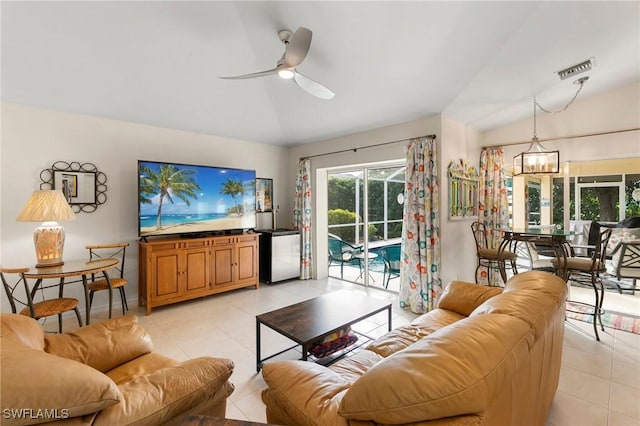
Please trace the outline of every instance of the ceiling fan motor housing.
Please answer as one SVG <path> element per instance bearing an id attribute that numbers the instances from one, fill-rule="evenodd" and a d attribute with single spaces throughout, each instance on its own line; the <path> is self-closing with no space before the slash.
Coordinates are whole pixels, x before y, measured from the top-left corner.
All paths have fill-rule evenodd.
<path id="1" fill-rule="evenodd" d="M 278 31 L 278 35 L 280 39 L 284 44 L 288 44 L 290 40 L 293 35 L 293 32 L 289 30 L 285 29 Z"/>

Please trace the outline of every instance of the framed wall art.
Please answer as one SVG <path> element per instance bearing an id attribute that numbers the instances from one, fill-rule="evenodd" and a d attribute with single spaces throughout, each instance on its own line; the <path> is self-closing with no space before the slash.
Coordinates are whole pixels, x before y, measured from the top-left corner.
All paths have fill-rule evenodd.
<path id="1" fill-rule="evenodd" d="M 256 212 L 273 212 L 273 179 L 263 178 L 256 178 Z"/>

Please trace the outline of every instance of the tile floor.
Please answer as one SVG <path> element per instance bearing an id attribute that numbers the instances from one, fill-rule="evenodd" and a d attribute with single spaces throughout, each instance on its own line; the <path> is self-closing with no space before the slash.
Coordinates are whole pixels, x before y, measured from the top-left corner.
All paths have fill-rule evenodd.
<path id="1" fill-rule="evenodd" d="M 255 315 L 343 288 L 348 288 L 377 298 L 395 300 L 396 294 L 375 289 L 366 290 L 361 286 L 330 278 L 321 280 L 292 281 L 271 285 L 261 285 L 259 289 L 249 288 L 206 298 L 155 309 L 150 316 L 145 316 L 143 310 L 132 305 L 131 312 L 139 315 L 141 323 L 151 335 L 157 351 L 180 361 L 205 355 L 231 358 L 236 363 L 232 379 L 236 387 L 228 402 L 226 417 L 261 422 L 266 422 L 264 406 L 259 395 L 265 384 L 255 367 Z M 566 329 L 560 383 L 546 426 L 603 426 L 640 425 L 640 335 L 608 329 L 601 333 L 601 342 L 595 341 L 591 324 L 570 320 L 566 324 Z M 273 353 L 290 345 L 289 341 L 268 329 L 262 329 L 263 353 Z M 376 336 L 386 333 L 386 314 L 382 313 L 359 324 L 357 330 Z M 409 323 L 416 315 L 404 311 L 393 304 L 393 327 Z M 65 331 L 77 327 L 72 317 L 65 320 Z M 56 330 L 57 325 L 55 319 L 49 319 L 45 327 Z M 106 312 L 98 312 L 92 316 L 95 321 L 106 318 Z"/>

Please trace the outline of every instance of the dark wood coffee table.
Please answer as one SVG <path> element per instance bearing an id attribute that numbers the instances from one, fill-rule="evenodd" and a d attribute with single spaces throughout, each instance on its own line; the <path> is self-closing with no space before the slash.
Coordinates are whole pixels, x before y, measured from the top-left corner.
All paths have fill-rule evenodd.
<path id="1" fill-rule="evenodd" d="M 344 328 L 386 310 L 388 311 L 388 331 L 392 329 L 392 316 L 391 303 L 362 295 L 346 290 L 341 290 L 256 316 L 256 350 L 257 372 L 261 369 L 263 362 L 301 345 L 302 360 L 308 360 L 309 347 L 312 343 Z M 294 341 L 296 345 L 264 358 L 261 358 L 261 325 L 266 326 Z M 358 334 L 368 339 L 366 335 Z"/>

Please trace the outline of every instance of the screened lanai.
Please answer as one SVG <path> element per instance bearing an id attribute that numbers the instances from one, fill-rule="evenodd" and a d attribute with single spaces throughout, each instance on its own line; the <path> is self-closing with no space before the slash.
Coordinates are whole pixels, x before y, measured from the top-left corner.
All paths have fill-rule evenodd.
<path id="1" fill-rule="evenodd" d="M 402 231 L 402 219 L 404 198 L 405 166 L 403 162 L 393 164 L 361 166 L 329 170 L 328 176 L 328 225 L 329 247 L 329 275 L 362 284 L 398 291 L 399 285 L 399 248 Z"/>

